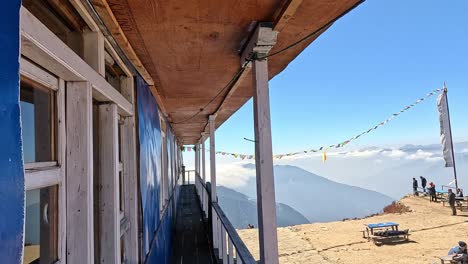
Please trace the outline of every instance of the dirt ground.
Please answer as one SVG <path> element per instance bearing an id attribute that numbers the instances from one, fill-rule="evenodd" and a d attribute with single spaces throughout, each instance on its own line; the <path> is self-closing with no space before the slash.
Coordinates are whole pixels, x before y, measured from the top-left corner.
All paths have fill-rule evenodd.
<path id="1" fill-rule="evenodd" d="M 427 197 L 406 197 L 400 201 L 411 208 L 411 212 L 400 214 L 388 214 L 370 217 L 365 219 L 325 223 L 318 223 L 288 227 L 278 229 L 280 264 L 319 263 L 327 264 L 332 263 L 354 264 L 369 263 L 431 263 L 440 263 L 437 257 L 447 255 L 448 250 L 460 240 L 468 241 L 468 212 L 458 212 L 459 216 L 451 216 L 451 211 L 449 207 L 443 207 L 441 203 L 430 203 Z M 400 223 L 400 230 L 409 229 L 411 235 L 408 241 L 394 242 L 390 241 L 379 246 L 363 238 L 361 231 L 365 229 L 364 224 L 390 221 Z M 258 259 L 258 231 L 254 229 L 238 231 L 241 237 L 256 259 Z"/>

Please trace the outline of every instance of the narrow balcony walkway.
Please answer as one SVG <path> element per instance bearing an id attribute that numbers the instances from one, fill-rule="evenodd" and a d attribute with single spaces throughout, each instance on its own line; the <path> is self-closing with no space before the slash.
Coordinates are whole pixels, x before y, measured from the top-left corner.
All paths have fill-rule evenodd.
<path id="1" fill-rule="evenodd" d="M 175 226 L 175 232 L 173 241 L 172 264 L 207 264 L 214 263 L 212 257 L 208 241 L 209 234 L 202 219 L 202 212 L 200 208 L 194 185 L 183 185 L 181 187 L 177 210 L 177 216 Z"/>

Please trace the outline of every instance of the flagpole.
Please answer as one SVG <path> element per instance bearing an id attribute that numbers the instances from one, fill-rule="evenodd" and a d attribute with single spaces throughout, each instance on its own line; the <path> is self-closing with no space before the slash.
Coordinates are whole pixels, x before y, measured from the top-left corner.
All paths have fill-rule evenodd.
<path id="1" fill-rule="evenodd" d="M 449 106 L 448 102 L 447 89 L 444 82 L 444 88 L 443 92 L 445 93 L 446 104 L 447 106 L 448 124 L 450 136 L 450 140 L 452 155 L 453 165 L 454 175 L 455 185 L 456 189 L 458 189 L 458 185 L 456 169 L 455 160 L 455 154 L 454 150 L 452 133 L 451 126 L 450 115 Z"/>

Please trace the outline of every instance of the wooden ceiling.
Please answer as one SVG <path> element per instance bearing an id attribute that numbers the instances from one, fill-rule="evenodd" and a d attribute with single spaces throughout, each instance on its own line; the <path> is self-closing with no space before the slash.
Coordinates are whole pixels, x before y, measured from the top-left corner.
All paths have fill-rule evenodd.
<path id="1" fill-rule="evenodd" d="M 235 92 L 224 100 L 229 89 L 223 89 L 241 67 L 240 56 L 243 46 L 248 39 L 257 22 L 276 22 L 275 29 L 279 31 L 277 43 L 271 52 L 277 51 L 300 39 L 327 24 L 358 4 L 361 0 L 144 0 L 93 0 L 92 3 L 119 44 L 140 73 L 151 86 L 153 93 L 170 121 L 179 140 L 184 144 L 194 144 L 200 139 L 201 133 L 207 129 L 208 116 L 217 110 L 216 126 L 217 128 L 251 98 L 253 94 L 250 71 L 237 83 Z M 269 59 L 269 75 L 270 79 L 279 73 L 303 50 L 319 35 L 315 36 L 290 49 Z"/>

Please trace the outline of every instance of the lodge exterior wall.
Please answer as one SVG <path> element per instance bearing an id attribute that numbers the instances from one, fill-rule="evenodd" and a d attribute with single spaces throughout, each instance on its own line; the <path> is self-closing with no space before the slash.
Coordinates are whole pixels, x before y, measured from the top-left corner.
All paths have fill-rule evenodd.
<path id="1" fill-rule="evenodd" d="M 0 167 L 4 173 L 0 177 L 1 213 L 4 217 L 0 221 L 0 255 L 5 263 L 22 263 L 24 258 L 44 257 L 45 250 L 50 251 L 49 258 L 55 259 L 57 263 L 89 263 L 93 262 L 110 263 L 170 263 L 172 227 L 181 179 L 182 158 L 180 146 L 169 123 L 158 113 L 160 108 L 143 79 L 133 70 L 134 66 L 125 64 L 126 58 L 120 58 L 94 24 L 89 26 L 95 32 L 87 38 L 84 53 L 95 55 L 80 57 L 49 30 L 17 0 L 10 0 L 3 5 L 0 18 L 0 36 L 7 41 L 0 51 L 2 59 L 0 63 L 2 86 L 0 105 L 1 130 L 3 134 L 0 141 L 4 147 L 0 154 Z M 21 84 L 26 79 L 37 89 L 51 95 L 50 107 L 55 112 L 46 120 L 50 121 L 53 153 L 49 162 L 24 162 L 23 143 L 29 131 L 21 130 L 21 120 L 28 111 L 19 111 L 25 103 L 20 96 Z M 41 200 L 39 207 L 42 219 L 37 232 L 49 232 L 50 241 L 40 240 L 38 256 L 25 248 L 25 221 L 28 211 L 25 203 L 30 191 L 51 186 L 57 188 L 54 196 L 47 202 Z M 104 68 L 106 51 L 123 71 L 118 90 L 106 81 Z M 165 123 L 165 145 L 156 134 L 141 135 L 143 121 L 150 121 L 156 124 Z M 99 232 L 110 232 L 109 228 L 103 228 L 104 223 L 92 219 L 112 219 L 117 236 Z M 93 104 L 101 107 L 99 126 L 93 121 Z M 106 194 L 92 187 L 103 182 L 102 177 L 113 183 L 104 188 Z M 146 142 L 159 142 L 159 144 L 152 144 L 146 158 L 141 158 Z M 152 203 L 140 210 L 150 188 L 152 192 Z M 151 228 L 145 229 L 145 215 L 154 215 Z M 107 239 L 100 240 L 105 237 L 112 238 L 111 252 L 104 252 Z M 113 130 L 110 134 L 96 128 L 106 124 Z M 105 189 L 112 187 L 115 195 L 106 196 L 109 202 L 98 201 L 113 191 Z M 73 95 L 86 93 L 86 102 Z M 93 161 L 97 159 L 99 169 L 93 168 Z M 162 199 L 163 181 L 167 191 Z M 106 156 L 106 149 L 111 149 L 113 154 Z M 85 171 L 75 165 L 79 163 L 85 166 Z M 86 14 L 85 9 L 79 9 L 78 14 Z M 99 41 L 100 45 L 91 45 L 94 40 Z M 113 114 L 104 117 L 110 108 Z M 79 121 L 82 116 L 86 116 L 86 122 Z M 148 100 L 141 108 L 136 105 Z M 70 107 L 76 102 L 80 108 Z M 106 210 L 95 210 L 97 205 Z M 77 134 L 70 134 L 72 127 Z M 93 153 L 100 146 L 101 152 Z M 86 241 L 79 241 L 82 234 Z M 79 242 L 88 246 L 78 247 Z M 86 16 L 85 21 L 90 21 L 90 16 Z M 95 142 L 107 145 L 96 146 Z"/>

